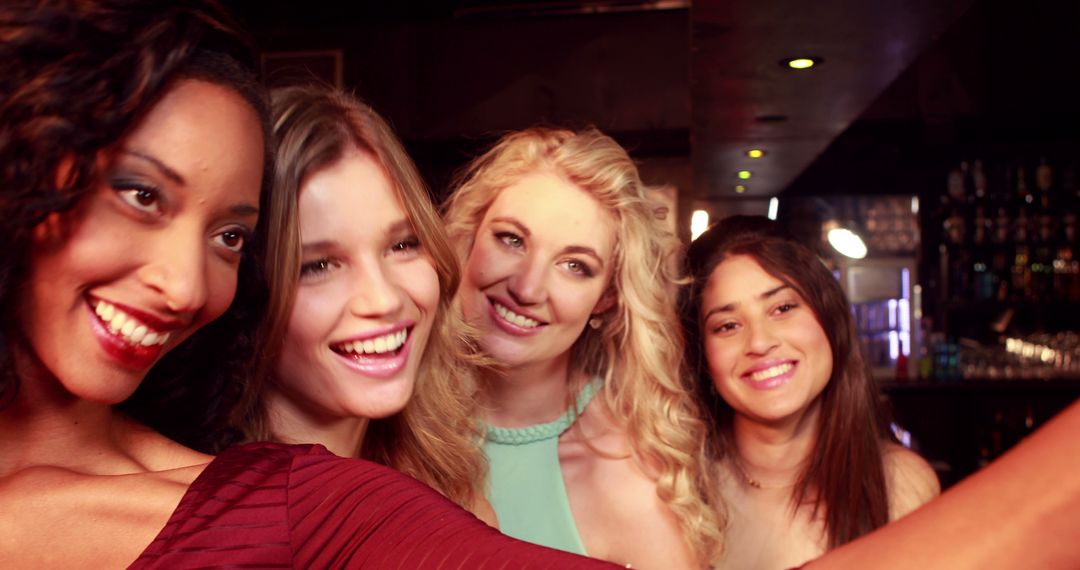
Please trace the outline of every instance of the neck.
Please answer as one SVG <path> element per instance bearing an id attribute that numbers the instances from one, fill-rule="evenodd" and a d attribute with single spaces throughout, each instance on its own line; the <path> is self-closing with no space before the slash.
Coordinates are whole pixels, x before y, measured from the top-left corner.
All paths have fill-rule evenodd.
<path id="1" fill-rule="evenodd" d="M 734 418 L 733 432 L 736 454 L 733 458 L 736 470 L 750 486 L 761 488 L 791 488 L 796 484 L 814 448 L 818 432 L 818 419 L 820 412 L 820 402 L 815 401 L 808 410 L 798 416 L 773 423 L 766 423 L 737 413 Z"/>
<path id="2" fill-rule="evenodd" d="M 267 389 L 266 401 L 267 419 L 271 436 L 285 443 L 319 443 L 336 455 L 344 457 L 358 457 L 369 419 L 358 417 L 332 417 L 324 415 L 318 415 L 298 404 L 271 384 Z"/>
<path id="3" fill-rule="evenodd" d="M 516 428 L 553 421 L 563 414 L 567 406 L 571 375 L 569 351 L 554 359 L 507 368 L 502 373 L 486 378 L 480 399 L 485 411 L 485 419 L 489 424 L 500 427 Z"/>
<path id="4" fill-rule="evenodd" d="M 116 468 L 126 473 L 132 466 L 128 463 L 119 463 L 105 459 L 120 457 L 128 458 L 124 446 L 124 435 L 134 423 L 116 414 L 110 405 L 86 401 L 73 396 L 39 363 L 28 362 L 25 355 L 15 354 L 19 380 L 18 393 L 10 404 L 0 411 L 0 476 L 34 466 L 57 466 L 81 472 L 100 473 Z"/>

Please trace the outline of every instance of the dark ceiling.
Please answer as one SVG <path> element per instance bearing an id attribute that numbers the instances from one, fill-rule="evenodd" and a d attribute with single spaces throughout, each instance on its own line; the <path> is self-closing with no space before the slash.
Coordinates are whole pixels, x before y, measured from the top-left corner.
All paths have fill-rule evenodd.
<path id="1" fill-rule="evenodd" d="M 904 71 L 937 38 L 972 5 L 973 0 L 911 0 L 903 2 L 875 2 L 834 0 L 810 3 L 766 2 L 751 0 L 714 0 L 697 2 L 692 10 L 692 82 L 695 197 L 732 197 L 735 184 L 744 184 L 746 196 L 771 196 L 780 193 Z M 809 70 L 791 70 L 778 62 L 791 56 L 813 56 L 824 60 L 821 65 Z M 749 148 L 764 148 L 766 157 L 752 160 L 744 155 Z M 750 180 L 740 181 L 735 172 L 746 169 L 752 172 Z"/>
<path id="2" fill-rule="evenodd" d="M 677 178 L 685 201 L 754 201 L 783 192 L 804 194 L 861 193 L 916 186 L 924 180 L 905 177 L 911 158 L 928 147 L 994 139 L 1059 137 L 1075 141 L 1080 88 L 1080 1 L 1053 0 L 1025 3 L 1002 0 L 907 0 L 902 2 L 741 0 L 649 1 L 524 2 L 468 0 L 337 3 L 282 0 L 227 0 L 266 51 L 340 50 L 344 55 L 344 83 L 388 116 L 438 190 L 450 172 L 502 131 L 544 122 L 574 127 L 593 123 L 626 144 L 637 158 L 667 157 L 687 164 L 660 173 Z M 780 67 L 780 58 L 803 54 L 824 58 L 822 66 L 801 73 Z M 736 170 L 751 169 L 744 194 L 735 194 Z M 742 154 L 750 147 L 764 148 L 767 156 L 753 161 Z"/>

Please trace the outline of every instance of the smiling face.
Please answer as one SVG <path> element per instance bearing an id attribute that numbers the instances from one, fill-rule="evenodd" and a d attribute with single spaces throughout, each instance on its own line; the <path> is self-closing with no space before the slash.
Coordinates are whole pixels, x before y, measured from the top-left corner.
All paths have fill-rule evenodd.
<path id="1" fill-rule="evenodd" d="M 501 191 L 488 209 L 477 231 L 461 288 L 462 306 L 467 318 L 481 330 L 481 346 L 494 358 L 510 368 L 549 361 L 566 356 L 593 314 L 602 312 L 612 305 L 612 293 L 606 293 L 611 276 L 616 235 L 614 218 L 597 200 L 580 188 L 551 173 L 542 172 L 529 175 Z"/>
<path id="2" fill-rule="evenodd" d="M 432 262 L 425 253 L 388 177 L 368 153 L 350 148 L 339 161 L 308 176 L 301 185 L 299 207 L 302 242 L 302 274 L 276 374 L 277 387 L 284 397 L 276 400 L 289 410 L 276 410 L 311 426 L 333 418 L 382 418 L 401 411 L 411 395 L 439 301 L 439 281 Z"/>
<path id="3" fill-rule="evenodd" d="M 795 290 L 765 271 L 755 259 L 746 255 L 734 255 L 724 260 L 714 269 L 703 290 L 701 308 L 702 335 L 710 373 L 718 393 L 739 415 L 756 422 L 773 423 L 801 417 L 813 404 L 829 381 L 833 366 L 832 351 L 825 332 L 810 307 Z"/>
<path id="4" fill-rule="evenodd" d="M 263 138 L 258 117 L 241 96 L 222 86 L 188 79 L 175 85 L 115 148 L 102 155 L 104 178 L 67 214 L 55 214 L 35 228 L 27 281 L 18 312 L 21 328 L 39 364 L 73 396 L 113 405 L 130 396 L 155 360 L 226 310 L 234 297 L 242 246 L 256 225 L 263 163 Z"/>

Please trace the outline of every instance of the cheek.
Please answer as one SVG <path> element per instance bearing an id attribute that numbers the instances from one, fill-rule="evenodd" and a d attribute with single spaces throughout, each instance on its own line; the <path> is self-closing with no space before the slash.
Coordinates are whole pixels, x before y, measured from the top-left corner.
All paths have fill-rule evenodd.
<path id="1" fill-rule="evenodd" d="M 704 343 L 704 349 L 707 365 L 715 384 L 727 380 L 731 373 L 735 364 L 735 355 L 730 343 L 725 343 L 715 339 L 711 339 L 707 338 Z"/>
<path id="2" fill-rule="evenodd" d="M 340 292 L 325 288 L 317 290 L 301 287 L 297 291 L 286 334 L 285 344 L 294 348 L 302 348 L 311 345 L 322 345 L 333 325 L 334 305 L 342 305 Z"/>
<path id="3" fill-rule="evenodd" d="M 425 258 L 409 265 L 401 274 L 400 283 L 410 298 L 424 316 L 429 320 L 434 316 L 440 298 L 439 283 L 438 275 L 432 263 Z"/>
<path id="4" fill-rule="evenodd" d="M 494 245 L 483 241 L 478 238 L 471 251 L 465 267 L 465 280 L 472 288 L 482 289 L 496 281 L 505 273 L 508 265 L 505 259 L 506 254 L 498 251 Z"/>
<path id="5" fill-rule="evenodd" d="M 238 273 L 238 266 L 216 260 L 211 260 L 212 267 L 207 272 L 207 301 L 203 312 L 205 316 L 205 322 L 209 322 L 221 316 L 231 305 L 237 293 Z M 207 255 L 216 255 L 212 252 Z"/>

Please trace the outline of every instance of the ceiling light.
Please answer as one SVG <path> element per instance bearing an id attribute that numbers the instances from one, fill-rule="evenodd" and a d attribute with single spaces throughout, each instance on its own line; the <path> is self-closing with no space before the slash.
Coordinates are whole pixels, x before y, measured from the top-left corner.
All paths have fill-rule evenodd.
<path id="1" fill-rule="evenodd" d="M 696 210 L 692 213 L 691 222 L 691 241 L 695 240 L 708 228 L 709 220 L 709 214 L 704 210 Z"/>
<path id="2" fill-rule="evenodd" d="M 867 247 L 861 238 L 856 233 L 846 228 L 838 227 L 829 230 L 827 234 L 827 240 L 834 249 L 843 255 L 855 259 L 863 259 L 867 254 Z"/>
<path id="3" fill-rule="evenodd" d="M 746 151 L 747 157 L 756 159 L 757 158 L 761 158 L 766 154 L 762 149 L 758 149 L 754 148 L 756 149 L 751 149 Z"/>
<path id="4" fill-rule="evenodd" d="M 823 62 L 822 58 L 814 57 L 794 57 L 781 60 L 781 65 L 791 69 L 802 70 L 809 69 Z"/>
<path id="5" fill-rule="evenodd" d="M 746 180 L 750 179 L 752 175 L 751 171 L 747 170 L 741 170 L 736 173 L 738 178 L 742 180 Z"/>
<path id="6" fill-rule="evenodd" d="M 779 205 L 779 199 L 776 197 L 772 197 L 769 202 L 767 218 L 771 220 L 776 220 L 778 215 Z"/>
<path id="7" fill-rule="evenodd" d="M 747 189 L 746 185 L 739 184 L 734 187 L 736 193 L 742 194 L 743 192 L 744 194 Z"/>

